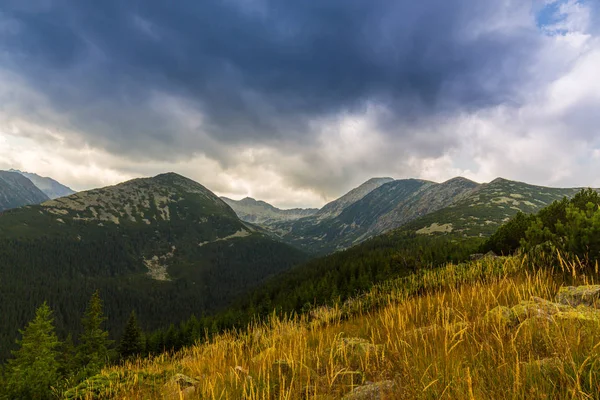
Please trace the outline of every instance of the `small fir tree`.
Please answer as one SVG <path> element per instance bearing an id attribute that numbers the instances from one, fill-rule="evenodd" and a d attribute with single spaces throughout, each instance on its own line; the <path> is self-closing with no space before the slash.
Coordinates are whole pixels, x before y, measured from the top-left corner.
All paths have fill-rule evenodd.
<path id="1" fill-rule="evenodd" d="M 61 344 L 56 335 L 53 320 L 52 311 L 45 302 L 37 310 L 34 319 L 27 325 L 25 329 L 20 331 L 22 338 L 16 341 L 20 348 L 12 353 L 14 357 L 8 361 L 5 377 L 5 391 L 9 399 L 48 399 L 52 397 L 51 387 L 59 380 L 59 354 L 58 349 Z"/>
<path id="2" fill-rule="evenodd" d="M 144 346 L 142 332 L 138 324 L 136 316 L 134 311 L 132 311 L 125 327 L 124 333 L 119 347 L 119 351 L 121 358 L 126 359 L 134 357 L 142 353 L 144 349 Z"/>
<path id="3" fill-rule="evenodd" d="M 102 328 L 106 319 L 103 312 L 103 305 L 98 290 L 92 296 L 82 319 L 83 331 L 79 338 L 79 345 L 77 349 L 77 360 L 78 364 L 82 370 L 84 376 L 91 376 L 97 374 L 101 369 L 109 360 L 109 353 L 112 341 L 108 339 L 109 333 Z"/>

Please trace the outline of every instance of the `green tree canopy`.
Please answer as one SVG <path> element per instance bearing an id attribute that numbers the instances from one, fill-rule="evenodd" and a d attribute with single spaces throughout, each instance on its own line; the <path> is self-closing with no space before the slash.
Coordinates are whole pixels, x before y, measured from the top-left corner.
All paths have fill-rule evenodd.
<path id="1" fill-rule="evenodd" d="M 120 356 L 124 359 L 130 358 L 138 355 L 142 353 L 144 348 L 142 332 L 138 324 L 136 316 L 134 311 L 132 311 L 125 327 L 124 333 L 120 343 L 119 350 Z"/>
<path id="2" fill-rule="evenodd" d="M 77 351 L 77 360 L 79 365 L 83 370 L 85 375 L 90 376 L 96 374 L 109 361 L 109 351 L 112 341 L 108 339 L 109 333 L 102 328 L 106 319 L 103 312 L 103 305 L 98 290 L 92 296 L 82 319 L 83 331 L 79 338 L 79 345 Z"/>
<path id="3" fill-rule="evenodd" d="M 45 302 L 37 309 L 34 319 L 26 326 L 24 330 L 20 331 L 22 338 L 16 341 L 20 348 L 12 353 L 14 358 L 9 360 L 6 370 L 5 391 L 9 399 L 46 399 L 51 398 L 51 386 L 56 383 L 59 378 L 58 350 L 60 343 L 55 333 L 52 311 Z"/>

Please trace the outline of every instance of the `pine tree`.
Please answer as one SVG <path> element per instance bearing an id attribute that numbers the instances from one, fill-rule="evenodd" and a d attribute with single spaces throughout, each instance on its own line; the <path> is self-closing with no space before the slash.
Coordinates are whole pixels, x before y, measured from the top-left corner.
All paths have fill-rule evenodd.
<path id="1" fill-rule="evenodd" d="M 14 358 L 9 360 L 6 370 L 5 383 L 5 390 L 9 399 L 47 399 L 52 397 L 51 386 L 55 384 L 59 378 L 58 348 L 60 343 L 55 333 L 52 311 L 45 302 L 37 309 L 35 317 L 24 330 L 20 330 L 22 338 L 16 342 L 21 347 L 12 353 Z"/>
<path id="2" fill-rule="evenodd" d="M 63 377 L 68 378 L 76 372 L 77 368 L 76 349 L 72 339 L 72 335 L 70 332 L 67 337 L 62 344 L 59 349 L 59 359 L 60 367 L 59 372 Z"/>
<path id="3" fill-rule="evenodd" d="M 138 324 L 136 316 L 134 311 L 132 311 L 125 327 L 124 333 L 119 348 L 120 356 L 124 359 L 130 358 L 138 355 L 142 353 L 144 349 L 144 346 L 142 332 Z"/>
<path id="4" fill-rule="evenodd" d="M 90 376 L 98 373 L 101 369 L 109 360 L 109 351 L 112 341 L 108 339 L 109 333 L 103 329 L 103 325 L 106 320 L 103 311 L 103 305 L 97 290 L 92 296 L 82 319 L 82 323 L 84 330 L 79 339 L 79 345 L 77 349 L 77 360 L 80 367 L 82 368 L 84 376 Z"/>

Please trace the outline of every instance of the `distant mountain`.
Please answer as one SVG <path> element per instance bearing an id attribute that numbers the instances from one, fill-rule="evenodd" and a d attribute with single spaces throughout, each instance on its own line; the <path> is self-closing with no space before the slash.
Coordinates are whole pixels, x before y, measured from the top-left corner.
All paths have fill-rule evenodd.
<path id="1" fill-rule="evenodd" d="M 555 200 L 573 196 L 581 188 L 552 188 L 536 186 L 499 178 L 487 184 L 480 184 L 458 176 L 443 183 L 438 183 L 416 179 L 406 179 L 391 181 L 378 186 L 354 202 L 336 201 L 329 204 L 312 216 L 292 221 L 282 221 L 265 227 L 284 241 L 307 251 L 323 254 L 350 247 L 374 236 L 402 227 L 410 229 L 419 234 L 452 233 L 464 236 L 486 236 L 492 234 L 500 225 L 518 212 L 533 213 Z M 360 187 L 367 187 L 370 181 Z M 374 181 L 380 184 L 381 178 Z M 353 198 L 347 195 L 340 198 Z"/>
<path id="2" fill-rule="evenodd" d="M 50 198 L 34 185 L 30 180 L 18 173 L 10 171 L 0 171 L 0 212 L 9 209 L 21 207 L 26 205 L 39 204 L 49 199 Z"/>
<path id="3" fill-rule="evenodd" d="M 75 193 L 75 191 L 51 178 L 47 177 L 43 177 L 38 175 L 34 173 L 30 173 L 12 169 L 11 172 L 16 172 L 24 176 L 30 180 L 33 184 L 43 192 L 51 199 L 67 196 Z"/>
<path id="4" fill-rule="evenodd" d="M 319 210 L 317 209 L 303 209 L 299 208 L 283 210 L 275 207 L 270 204 L 263 201 L 258 201 L 252 198 L 247 197 L 239 201 L 230 199 L 225 196 L 220 198 L 231 207 L 236 213 L 238 217 L 244 221 L 264 225 L 270 225 L 277 222 L 284 221 L 289 221 L 313 215 Z"/>
<path id="5" fill-rule="evenodd" d="M 520 211 L 527 213 L 534 213 L 556 200 L 573 196 L 582 188 L 554 188 L 531 185 L 526 183 L 497 178 L 491 182 L 480 186 L 466 197 L 446 207 L 431 213 L 406 226 L 407 229 L 413 230 L 420 234 L 448 233 L 457 234 L 461 236 L 489 236 L 503 223 Z"/>
<path id="6" fill-rule="evenodd" d="M 169 173 L 150 178 L 137 179 L 114 186 L 82 192 L 36 205 L 6 211 L 0 215 L 0 311 L 3 321 L 0 325 L 0 347 L 5 355 L 17 334 L 17 330 L 25 324 L 39 304 L 46 300 L 56 311 L 56 321 L 59 329 L 78 330 L 81 304 L 85 304 L 93 291 L 99 289 L 104 300 L 111 330 L 118 335 L 129 313 L 135 310 L 146 329 L 155 329 L 225 306 L 270 276 L 282 272 L 308 258 L 304 253 L 258 232 L 250 225 L 241 221 L 230 207 L 205 187 L 180 175 Z M 23 180 L 28 180 L 17 173 L 8 173 Z"/>
<path id="7" fill-rule="evenodd" d="M 349 247 L 371 237 L 401 226 L 422 216 L 445 207 L 463 198 L 477 189 L 479 184 L 463 178 L 456 178 L 440 184 L 428 181 L 416 179 L 405 179 L 392 181 L 379 186 L 357 201 L 344 208 L 340 214 L 332 218 L 320 219 L 315 217 L 302 219 L 286 226 L 282 224 L 275 227 L 278 234 L 286 241 L 299 247 L 321 253 L 325 253 Z"/>
<path id="8" fill-rule="evenodd" d="M 360 200 L 368 194 L 379 187 L 394 180 L 394 179 L 387 177 L 381 178 L 372 178 L 346 194 L 322 207 L 316 214 L 316 216 L 319 220 L 329 218 L 335 217 L 342 213 L 345 208 Z"/>

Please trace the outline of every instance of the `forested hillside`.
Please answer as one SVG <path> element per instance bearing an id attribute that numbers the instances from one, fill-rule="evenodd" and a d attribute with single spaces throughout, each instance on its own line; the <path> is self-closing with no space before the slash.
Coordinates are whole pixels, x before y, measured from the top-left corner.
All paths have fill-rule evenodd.
<path id="1" fill-rule="evenodd" d="M 38 205 L 4 212 L 0 217 L 0 312 L 3 322 L 0 326 L 0 346 L 2 359 L 7 356 L 19 328 L 32 318 L 35 309 L 45 300 L 54 311 L 59 333 L 79 332 L 79 316 L 91 294 L 98 289 L 104 299 L 109 329 L 115 337 L 119 337 L 128 316 L 134 309 L 145 329 L 156 329 L 205 312 L 219 309 L 272 275 L 281 272 L 307 259 L 303 253 L 254 231 L 252 227 L 241 222 L 230 207 L 200 184 L 175 174 L 165 174 L 152 178 L 135 180 L 111 187 L 84 192 Z"/>
<path id="2" fill-rule="evenodd" d="M 534 213 L 555 201 L 568 197 L 573 197 L 582 188 L 558 188 L 544 187 L 498 178 L 491 182 L 483 185 L 467 197 L 437 211 L 431 213 L 409 224 L 404 227 L 424 236 L 437 233 L 449 233 L 460 236 L 481 236 L 486 237 L 492 234 L 504 223 L 519 212 L 528 213 Z"/>

